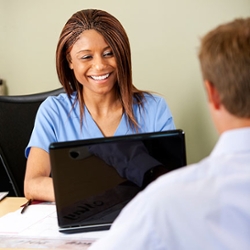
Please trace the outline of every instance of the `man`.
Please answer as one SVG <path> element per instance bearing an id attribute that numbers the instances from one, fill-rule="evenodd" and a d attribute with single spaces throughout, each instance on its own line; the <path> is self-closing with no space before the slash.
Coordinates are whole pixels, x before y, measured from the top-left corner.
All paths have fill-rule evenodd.
<path id="1" fill-rule="evenodd" d="M 92 245 L 89 249 L 123 250 L 169 249 L 173 250 L 182 249 L 202 250 L 207 249 L 250 249 L 250 18 L 236 20 L 219 26 L 207 34 L 201 41 L 199 56 L 209 106 L 214 123 L 220 135 L 219 139 L 210 156 L 197 163 L 170 173 L 160 177 L 143 191 L 125 207 L 105 236 Z"/>

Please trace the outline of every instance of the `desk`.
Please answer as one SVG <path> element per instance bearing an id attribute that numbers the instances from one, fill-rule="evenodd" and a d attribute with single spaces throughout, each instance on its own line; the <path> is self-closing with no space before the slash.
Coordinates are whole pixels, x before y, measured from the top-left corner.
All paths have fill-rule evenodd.
<path id="1" fill-rule="evenodd" d="M 0 217 L 1 217 L 10 212 L 13 212 L 20 208 L 20 206 L 27 202 L 27 199 L 22 197 L 5 197 L 4 199 L 0 201 Z M 16 250 L 18 250 L 17 247 Z M 22 249 L 20 248 L 19 248 L 20 250 Z M 0 249 L 2 249 L 1 247 Z"/>
<path id="2" fill-rule="evenodd" d="M 6 214 L 10 212 L 13 212 L 20 208 L 20 206 L 27 202 L 27 199 L 23 197 L 5 197 L 4 199 L 0 201 L 0 217 L 1 217 Z"/>
<path id="3" fill-rule="evenodd" d="M 51 249 L 63 249 L 86 250 L 92 242 L 101 237 L 106 232 L 104 231 L 83 233 L 71 234 L 63 234 L 58 231 L 56 209 L 54 204 L 38 204 L 30 207 L 28 211 L 23 214 L 16 210 L 20 210 L 20 206 L 27 202 L 27 199 L 20 197 L 5 197 L 0 203 L 0 243 L 0 249 L 28 249 L 44 248 Z"/>

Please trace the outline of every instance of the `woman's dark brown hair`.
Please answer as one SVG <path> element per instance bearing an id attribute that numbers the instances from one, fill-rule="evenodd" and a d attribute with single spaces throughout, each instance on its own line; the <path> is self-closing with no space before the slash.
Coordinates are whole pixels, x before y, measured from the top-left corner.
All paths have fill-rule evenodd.
<path id="1" fill-rule="evenodd" d="M 69 97 L 75 90 L 78 93 L 77 98 L 80 104 L 81 122 L 83 118 L 84 102 L 82 92 L 83 86 L 76 79 L 73 71 L 69 67 L 67 58 L 74 44 L 82 33 L 86 30 L 93 29 L 100 33 L 111 48 L 117 63 L 117 93 L 121 101 L 125 115 L 127 116 L 131 128 L 138 129 L 138 124 L 133 113 L 133 103 L 136 102 L 139 106 L 143 108 L 144 92 L 139 90 L 133 85 L 132 80 L 131 52 L 128 38 L 126 32 L 120 22 L 113 16 L 105 11 L 93 9 L 87 9 L 76 12 L 66 23 L 61 33 L 58 43 L 56 53 L 56 67 L 59 80 Z"/>

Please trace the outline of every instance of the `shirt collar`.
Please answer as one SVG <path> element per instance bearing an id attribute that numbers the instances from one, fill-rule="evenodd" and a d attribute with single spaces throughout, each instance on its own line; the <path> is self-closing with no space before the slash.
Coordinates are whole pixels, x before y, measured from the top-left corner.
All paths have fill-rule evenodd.
<path id="1" fill-rule="evenodd" d="M 221 135 L 213 150 L 211 154 L 211 156 L 217 156 L 226 153 L 230 153 L 248 151 L 250 152 L 250 127 L 246 127 L 248 128 L 244 128 L 229 130 L 221 134 Z"/>

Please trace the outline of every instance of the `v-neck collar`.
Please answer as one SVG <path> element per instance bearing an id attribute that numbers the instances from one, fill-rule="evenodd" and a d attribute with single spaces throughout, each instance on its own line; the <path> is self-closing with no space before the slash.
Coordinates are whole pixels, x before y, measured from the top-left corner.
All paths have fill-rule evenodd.
<path id="1" fill-rule="evenodd" d="M 95 135 L 94 137 L 104 137 L 104 135 L 103 134 L 94 120 L 86 106 L 84 108 L 84 115 L 87 117 L 83 118 L 83 123 L 85 119 L 86 123 L 87 121 L 87 126 L 88 130 L 92 130 L 88 132 L 90 133 L 88 134 Z M 128 133 L 129 129 L 128 126 L 126 126 L 125 125 L 127 124 L 126 115 L 125 117 L 124 113 L 123 113 L 120 121 L 118 127 L 117 127 L 115 132 L 112 136 L 124 135 Z M 124 126 L 127 128 L 126 129 L 126 131 L 124 131 Z"/>

